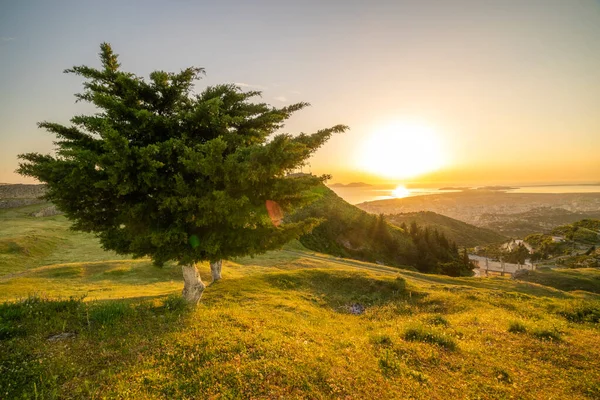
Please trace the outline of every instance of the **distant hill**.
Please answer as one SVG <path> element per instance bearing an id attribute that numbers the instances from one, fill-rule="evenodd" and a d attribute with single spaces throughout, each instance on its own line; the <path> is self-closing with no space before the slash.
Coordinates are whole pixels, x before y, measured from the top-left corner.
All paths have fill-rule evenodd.
<path id="1" fill-rule="evenodd" d="M 393 214 L 426 211 L 432 211 L 479 227 L 490 229 L 508 237 L 521 238 L 536 232 L 548 232 L 558 226 L 571 223 L 588 218 L 600 218 L 600 193 L 510 193 L 500 190 L 467 190 L 459 192 L 443 192 L 436 194 L 373 201 L 357 204 L 357 207 L 374 214 Z"/>
<path id="2" fill-rule="evenodd" d="M 364 187 L 368 187 L 372 186 L 372 185 L 362 182 L 354 182 L 347 184 L 337 183 L 330 185 L 330 187 L 343 188 L 349 188 Z"/>
<path id="3" fill-rule="evenodd" d="M 539 207 L 521 213 L 509 214 L 490 214 L 486 213 L 482 214 L 480 218 L 483 227 L 492 228 L 510 237 L 518 237 L 522 238 L 528 235 L 540 232 L 549 232 L 556 228 L 567 224 L 571 224 L 584 219 L 596 219 L 600 218 L 600 210 L 579 212 L 572 211 L 561 208 Z"/>
<path id="4" fill-rule="evenodd" d="M 399 226 L 403 223 L 408 226 L 414 221 L 419 225 L 430 228 L 434 228 L 445 235 L 448 239 L 453 241 L 459 246 L 465 246 L 470 247 L 502 242 L 508 238 L 500 234 L 489 229 L 482 228 L 433 212 L 425 211 L 415 212 L 387 215 L 387 220 L 393 224 Z"/>
<path id="5" fill-rule="evenodd" d="M 300 242 L 309 249 L 337 256 L 401 267 L 411 266 L 422 272 L 447 274 L 455 276 L 471 274 L 471 267 L 464 264 L 458 253 L 457 245 L 446 238 L 445 234 L 440 234 L 433 229 L 427 229 L 420 227 L 413 231 L 409 232 L 389 223 L 386 217 L 370 214 L 348 203 L 338 196 L 330 189 L 323 185 L 314 190 L 321 198 L 293 215 L 290 219 L 302 219 L 308 217 L 316 217 L 325 220 L 309 234 L 300 238 Z"/>

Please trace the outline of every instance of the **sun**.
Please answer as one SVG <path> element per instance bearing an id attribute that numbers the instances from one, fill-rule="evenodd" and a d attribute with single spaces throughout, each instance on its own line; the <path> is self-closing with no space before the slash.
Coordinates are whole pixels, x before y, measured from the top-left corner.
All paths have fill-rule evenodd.
<path id="1" fill-rule="evenodd" d="M 393 197 L 398 198 L 403 198 L 409 196 L 411 192 L 410 191 L 409 189 L 402 185 L 398 185 L 391 193 Z"/>
<path id="2" fill-rule="evenodd" d="M 360 169 L 386 178 L 399 179 L 410 178 L 440 169 L 446 163 L 446 159 L 441 141 L 434 129 L 425 124 L 412 122 L 395 122 L 377 129 L 367 137 L 360 150 L 358 158 Z"/>

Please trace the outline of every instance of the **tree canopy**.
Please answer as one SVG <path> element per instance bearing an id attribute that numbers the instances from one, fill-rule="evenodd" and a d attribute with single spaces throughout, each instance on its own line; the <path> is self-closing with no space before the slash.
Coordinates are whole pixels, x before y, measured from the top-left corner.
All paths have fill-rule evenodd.
<path id="1" fill-rule="evenodd" d="M 55 153 L 51 155 L 35 153 L 22 154 L 18 172 L 47 184 L 46 199 L 57 205 L 74 224 L 73 229 L 96 233 L 104 248 L 139 257 L 150 256 L 158 265 L 172 259 L 182 264 L 260 253 L 276 248 L 312 229 L 319 220 L 313 218 L 281 224 L 269 216 L 267 204 L 284 213 L 314 200 L 314 193 L 308 190 L 324 181 L 328 176 L 288 175 L 305 163 L 308 158 L 335 133 L 345 131 L 348 127 L 339 125 L 310 134 L 278 133 L 293 113 L 307 107 L 308 103 L 298 103 L 280 108 L 251 100 L 262 93 L 255 91 L 245 92 L 232 83 L 211 86 L 196 94 L 193 83 L 205 72 L 202 68 L 187 68 L 178 73 L 152 72 L 147 80 L 120 69 L 118 57 L 106 42 L 100 46 L 101 69 L 78 65 L 64 72 L 84 77 L 83 92 L 76 95 L 77 100 L 92 103 L 98 110 L 94 114 L 73 116 L 70 127 L 52 122 L 41 122 L 38 126 L 57 136 Z"/>

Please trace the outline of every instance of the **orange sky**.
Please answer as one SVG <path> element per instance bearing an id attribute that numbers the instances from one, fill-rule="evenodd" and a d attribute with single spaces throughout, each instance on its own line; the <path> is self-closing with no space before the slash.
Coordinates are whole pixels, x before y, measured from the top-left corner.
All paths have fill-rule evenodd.
<path id="1" fill-rule="evenodd" d="M 263 90 L 262 100 L 277 106 L 308 100 L 313 106 L 295 115 L 286 126 L 286 132 L 308 132 L 340 123 L 351 126 L 351 131 L 333 138 L 311 159 L 310 171 L 334 175 L 332 182 L 434 182 L 447 183 L 600 182 L 600 117 L 600 3 L 593 0 L 420 1 L 416 2 L 358 1 L 251 3 L 233 0 L 202 7 L 194 2 L 178 2 L 171 5 L 131 1 L 126 4 L 115 1 L 89 3 L 7 2 L 0 4 L 0 144 L 0 182 L 26 182 L 15 173 L 17 154 L 30 151 L 51 152 L 53 138 L 34 126 L 40 120 L 67 123 L 70 116 L 91 110 L 74 102 L 73 93 L 80 91 L 80 80 L 60 73 L 71 65 L 97 65 L 98 43 L 108 40 L 121 56 L 122 67 L 144 76 L 154 69 L 174 71 L 192 65 L 206 67 L 207 75 L 198 87 L 225 82 L 239 82 L 244 88 Z M 379 130 L 417 120 L 431 128 L 442 152 L 436 159 L 421 141 L 418 149 L 411 148 L 409 132 L 398 132 L 404 138 L 390 138 L 376 163 L 396 169 L 396 178 L 368 173 L 364 160 L 369 141 Z M 406 158 L 421 154 L 431 164 L 443 164 L 437 171 L 406 177 Z M 121 6 L 123 18 L 114 18 L 113 9 Z"/>

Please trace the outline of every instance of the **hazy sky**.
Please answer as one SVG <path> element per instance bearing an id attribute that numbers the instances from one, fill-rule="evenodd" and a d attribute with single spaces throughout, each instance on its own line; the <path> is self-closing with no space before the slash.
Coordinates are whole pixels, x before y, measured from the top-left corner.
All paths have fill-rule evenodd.
<path id="1" fill-rule="evenodd" d="M 43 120 L 67 123 L 72 115 L 90 111 L 89 105 L 75 104 L 73 94 L 80 91 L 80 78 L 60 73 L 67 67 L 84 64 L 98 66 L 98 44 L 107 40 L 120 55 L 123 68 L 143 76 L 156 69 L 176 71 L 191 65 L 205 67 L 207 75 L 198 86 L 234 81 L 264 90 L 262 99 L 274 105 L 307 100 L 313 107 L 296 114 L 285 128 L 290 132 L 308 132 L 340 123 L 349 125 L 352 131 L 335 137 L 311 160 L 311 172 L 334 174 L 333 181 L 384 180 L 359 171 L 366 144 L 373 133 L 405 121 L 418 121 L 434 131 L 446 165 L 436 173 L 412 179 L 448 182 L 600 181 L 600 2 L 595 0 L 329 1 L 19 1 L 1 0 L 0 11 L 0 182 L 25 182 L 15 171 L 17 154 L 30 151 L 51 152 L 53 137 L 34 125 Z M 398 150 L 385 153 L 403 159 L 407 151 L 401 140 L 389 142 Z"/>

